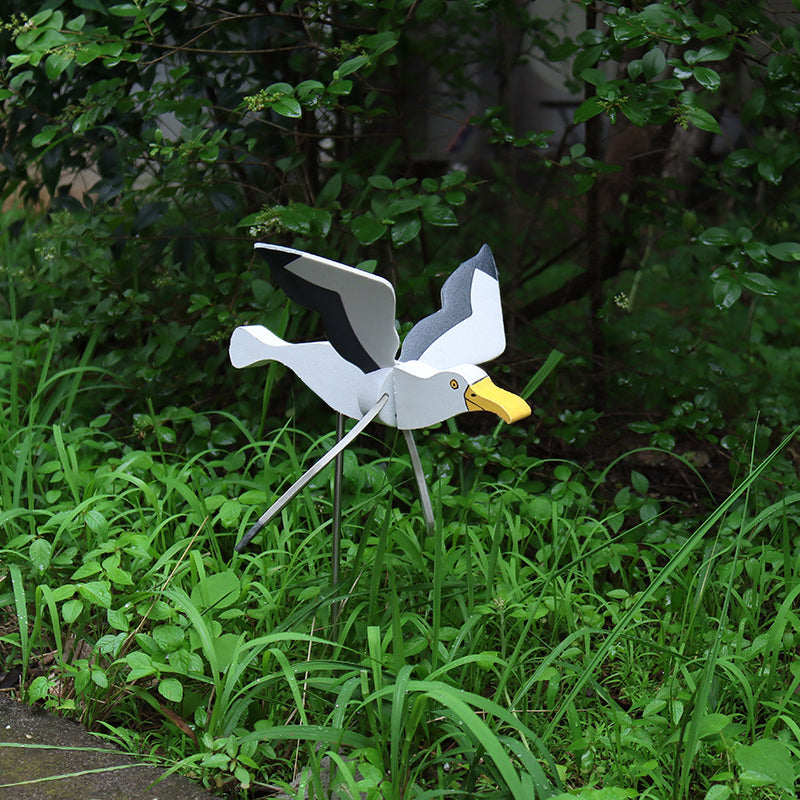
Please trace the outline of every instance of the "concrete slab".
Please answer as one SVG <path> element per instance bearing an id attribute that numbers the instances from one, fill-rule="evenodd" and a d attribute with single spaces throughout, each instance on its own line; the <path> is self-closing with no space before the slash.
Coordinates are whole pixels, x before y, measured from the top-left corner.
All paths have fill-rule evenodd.
<path id="1" fill-rule="evenodd" d="M 116 750 L 104 740 L 90 734 L 80 725 L 18 702 L 0 692 L 0 800 L 219 800 L 215 796 L 185 777 L 173 775 L 156 784 L 163 771 L 154 766 L 141 764 Z"/>

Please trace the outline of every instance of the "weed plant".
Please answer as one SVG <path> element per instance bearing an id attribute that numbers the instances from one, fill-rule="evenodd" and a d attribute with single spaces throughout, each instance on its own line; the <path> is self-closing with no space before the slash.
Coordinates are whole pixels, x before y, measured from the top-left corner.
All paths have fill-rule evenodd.
<path id="1" fill-rule="evenodd" d="M 471 437 L 446 429 L 428 432 L 419 443 L 436 510 L 436 535 L 426 536 L 405 451 L 393 438 L 365 442 L 346 456 L 341 581 L 330 586 L 331 475 L 322 473 L 241 556 L 232 547 L 267 504 L 334 440 L 288 424 L 250 426 L 229 409 L 160 408 L 132 397 L 132 427 L 122 430 L 107 409 L 124 387 L 94 357 L 98 341 L 90 333 L 74 361 L 62 356 L 60 330 L 21 310 L 10 278 L 0 366 L 0 672 L 20 674 L 15 690 L 22 699 L 74 717 L 133 752 L 190 775 L 231 797 L 323 796 L 328 782 L 342 798 L 652 798 L 656 800 L 794 797 L 800 757 L 799 493 L 761 492 L 763 479 L 774 476 L 791 434 L 769 456 L 755 448 L 731 495 L 705 518 L 693 523 L 651 493 L 647 477 L 633 470 L 628 483 L 610 486 L 612 473 L 533 457 L 524 426 Z"/>
<path id="2" fill-rule="evenodd" d="M 800 757 L 799 622 L 795 609 L 800 583 L 795 494 L 754 513 L 746 495 L 771 462 L 763 460 L 714 513 L 693 531 L 664 513 L 640 522 L 632 485 L 629 507 L 604 508 L 594 497 L 600 479 L 567 463 L 530 460 L 521 429 L 476 439 L 464 454 L 457 434 L 429 435 L 423 448 L 437 509 L 437 535 L 426 538 L 402 450 L 376 462 L 367 443 L 346 471 L 342 582 L 330 587 L 330 480 L 324 475 L 289 506 L 249 552 L 237 556 L 232 547 L 276 491 L 333 441 L 286 426 L 259 440 L 227 411 L 201 415 L 184 408 L 171 411 L 177 445 L 153 424 L 122 440 L 109 434 L 106 413 L 80 425 L 73 411 L 82 395 L 114 381 L 85 363 L 55 370 L 46 344 L 18 323 L 3 367 L 0 601 L 4 668 L 21 670 L 20 695 L 81 720 L 139 753 L 157 752 L 173 766 L 235 796 L 259 797 L 275 786 L 320 795 L 325 770 L 341 797 L 791 797 Z M 36 363 L 36 383 L 23 375 L 27 363 Z"/>

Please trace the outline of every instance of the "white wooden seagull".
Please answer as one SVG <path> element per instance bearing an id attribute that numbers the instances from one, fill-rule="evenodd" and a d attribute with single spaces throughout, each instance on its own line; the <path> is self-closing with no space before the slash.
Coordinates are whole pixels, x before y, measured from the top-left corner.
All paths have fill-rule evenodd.
<path id="1" fill-rule="evenodd" d="M 229 351 L 232 364 L 239 369 L 276 361 L 288 367 L 333 410 L 360 421 L 336 450 L 342 449 L 376 416 L 384 423 L 402 430 L 410 447 L 428 523 L 430 510 L 427 494 L 410 431 L 438 423 L 462 412 L 488 410 L 512 424 L 532 413 L 524 399 L 496 386 L 478 365 L 498 356 L 506 349 L 497 271 L 489 246 L 483 245 L 477 255 L 460 265 L 445 282 L 441 291 L 441 308 L 415 325 L 405 338 L 397 359 L 399 340 L 395 325 L 395 295 L 392 285 L 383 278 L 334 261 L 286 247 L 257 243 L 254 249 L 266 258 L 277 282 L 292 300 L 321 314 L 328 341 L 289 344 L 261 325 L 238 326 L 232 334 Z M 266 521 L 335 455 L 332 450 L 274 504 L 236 547 L 239 551 Z"/>

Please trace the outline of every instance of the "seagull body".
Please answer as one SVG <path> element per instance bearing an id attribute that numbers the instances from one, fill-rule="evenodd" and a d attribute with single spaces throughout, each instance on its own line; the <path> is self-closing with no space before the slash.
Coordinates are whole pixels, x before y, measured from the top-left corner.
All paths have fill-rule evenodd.
<path id="1" fill-rule="evenodd" d="M 289 248 L 258 243 L 254 246 L 267 260 L 279 285 L 296 302 L 321 314 L 328 341 L 290 344 L 259 324 L 235 328 L 229 350 L 232 363 L 237 369 L 276 361 L 289 368 L 334 411 L 359 420 L 385 395 L 387 400 L 377 415 L 383 423 L 406 431 L 430 426 L 460 413 L 479 409 L 491 411 L 511 423 L 530 415 L 529 405 L 521 398 L 496 386 L 479 365 L 503 353 L 505 343 L 497 273 L 490 250 L 485 244 L 477 255 L 454 271 L 441 289 L 442 308 L 417 323 L 406 337 L 397 359 L 399 341 L 395 325 L 395 293 L 386 279 L 339 263 Z"/>

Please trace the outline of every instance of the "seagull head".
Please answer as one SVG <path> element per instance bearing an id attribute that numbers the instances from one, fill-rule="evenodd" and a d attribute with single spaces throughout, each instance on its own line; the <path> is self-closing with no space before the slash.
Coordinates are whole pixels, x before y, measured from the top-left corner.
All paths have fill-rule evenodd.
<path id="1" fill-rule="evenodd" d="M 482 368 L 466 364 L 442 370 L 436 369 L 418 360 L 397 363 L 394 369 L 397 427 L 403 429 L 410 429 L 426 427 L 464 412 L 483 410 L 492 412 L 509 424 L 524 418 L 532 412 L 529 405 L 520 397 L 497 386 Z"/>

